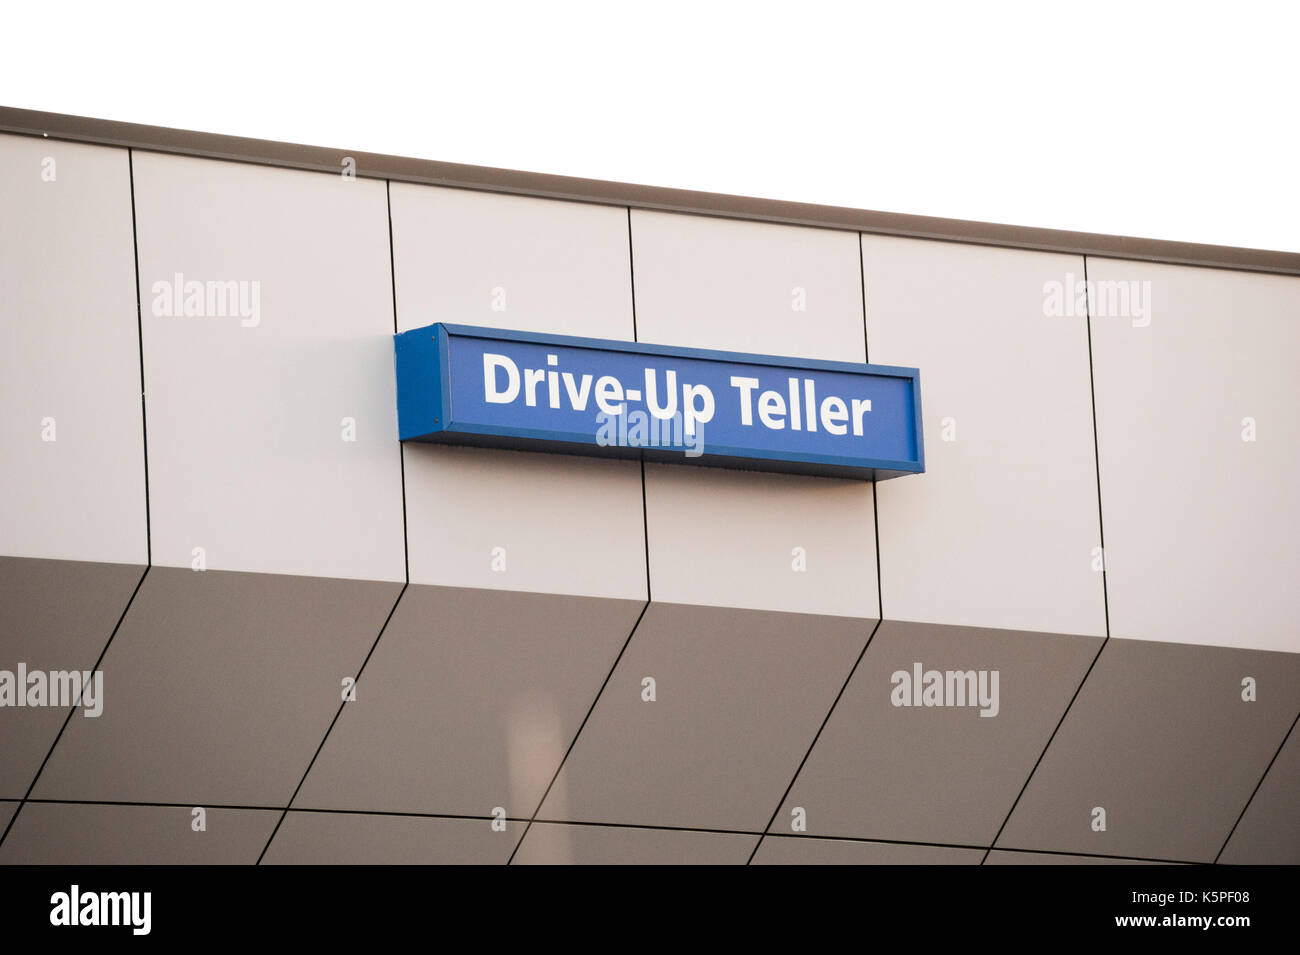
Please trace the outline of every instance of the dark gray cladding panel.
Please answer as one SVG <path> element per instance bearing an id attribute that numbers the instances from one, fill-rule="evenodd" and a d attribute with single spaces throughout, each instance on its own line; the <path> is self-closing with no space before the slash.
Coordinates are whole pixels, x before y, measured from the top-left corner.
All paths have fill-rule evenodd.
<path id="1" fill-rule="evenodd" d="M 137 565 L 0 557 L 0 669 L 16 674 L 19 663 L 25 664 L 28 671 L 90 671 L 103 650 L 145 569 Z M 0 797 L 23 797 L 67 716 L 67 707 L 4 707 L 0 709 Z"/>
<path id="2" fill-rule="evenodd" d="M 1300 864 L 1300 730 L 1294 727 L 1224 849 L 1219 861 L 1228 864 Z"/>
<path id="3" fill-rule="evenodd" d="M 90 719 L 78 711 L 56 747 L 33 793 L 38 798 L 107 801 L 265 806 L 286 805 L 341 703 L 341 680 L 357 672 L 402 588 L 394 583 L 154 567 L 150 569 L 103 662 L 104 700 L 102 716 Z"/>
<path id="4" fill-rule="evenodd" d="M 758 831 L 765 826 L 875 624 L 868 619 L 651 603 L 538 816 L 545 819 L 678 827 Z M 655 701 L 646 701 L 648 679 L 654 680 Z"/>
<path id="5" fill-rule="evenodd" d="M 1053 853 L 992 850 L 983 864 L 990 865 L 1160 865 L 1171 864 L 1153 861 Z"/>
<path id="6" fill-rule="evenodd" d="M 1213 862 L 1300 708 L 1300 654 L 1142 641 L 1110 639 L 997 842 L 1002 847 L 1193 862 Z M 1243 679 L 1256 680 L 1256 701 L 1243 701 Z M 1105 810 L 1105 831 L 1094 830 L 1095 809 Z"/>
<path id="7" fill-rule="evenodd" d="M 110 865 L 165 864 L 254 864 L 281 814 L 275 810 L 205 808 L 200 831 L 192 806 L 164 807 L 29 802 L 23 807 L 0 851 L 0 864 Z"/>
<path id="8" fill-rule="evenodd" d="M 693 864 L 700 865 L 744 864 L 748 859 L 757 837 L 746 834 L 631 827 L 535 823 L 530 827 L 513 860 L 514 864 L 668 865 Z"/>
<path id="9" fill-rule="evenodd" d="M 368 810 L 488 816 L 499 806 L 511 817 L 531 817 L 644 606 L 643 601 L 413 585 L 408 588 L 357 687 L 357 702 L 348 705 L 330 734 L 294 805 L 299 808 Z"/>
<path id="10" fill-rule="evenodd" d="M 773 824 L 772 832 L 791 833 L 802 808 L 809 835 L 989 846 L 1102 643 L 1101 638 L 887 621 L 883 622 Z M 940 692 L 926 692 L 927 673 L 944 678 Z M 990 705 L 980 706 L 981 688 Z"/>
<path id="11" fill-rule="evenodd" d="M 764 838 L 753 860 L 753 864 L 781 865 L 979 865 L 984 855 L 984 849 L 887 843 L 834 839 L 769 835 Z"/>
<path id="12" fill-rule="evenodd" d="M 523 832 L 524 823 L 509 821 L 502 830 L 494 830 L 489 819 L 456 819 L 356 813 L 290 811 L 263 858 L 263 864 L 337 865 L 354 864 L 440 865 L 453 864 L 505 864 Z"/>

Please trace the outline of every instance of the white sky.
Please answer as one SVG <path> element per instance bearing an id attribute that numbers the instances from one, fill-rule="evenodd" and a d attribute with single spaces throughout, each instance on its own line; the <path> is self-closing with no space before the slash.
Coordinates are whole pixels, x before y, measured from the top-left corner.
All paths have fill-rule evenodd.
<path id="1" fill-rule="evenodd" d="M 685 3 L 302 3 L 5 3 L 0 104 L 365 151 L 855 207 L 1070 229 L 1300 251 L 1300 4 L 1089 2 L 1081 3 Z"/>

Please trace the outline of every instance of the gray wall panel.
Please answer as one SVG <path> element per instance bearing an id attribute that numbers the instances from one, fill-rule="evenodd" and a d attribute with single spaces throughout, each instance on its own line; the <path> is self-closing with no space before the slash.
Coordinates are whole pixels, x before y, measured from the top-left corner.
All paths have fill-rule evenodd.
<path id="1" fill-rule="evenodd" d="M 348 705 L 331 732 L 295 800 L 295 807 L 487 816 L 500 806 L 512 818 L 527 818 L 535 811 L 645 603 L 557 595 L 411 585 L 406 590 L 357 687 L 357 701 Z"/>
<path id="2" fill-rule="evenodd" d="M 23 807 L 0 851 L 1 864 L 46 865 L 130 865 L 157 864 L 250 865 L 256 861 L 280 814 L 272 810 L 205 808 L 205 829 L 195 832 L 193 807 L 28 803 Z"/>
<path id="3" fill-rule="evenodd" d="M 752 862 L 758 865 L 979 865 L 985 851 L 979 849 L 939 846 L 915 845 L 800 837 L 770 836 L 764 838 Z"/>
<path id="4" fill-rule="evenodd" d="M 652 602 L 610 678 L 537 816 L 547 820 L 757 831 L 766 826 L 875 624 L 872 620 L 660 603 Z M 649 702 L 646 678 L 654 680 L 654 700 Z"/>
<path id="5" fill-rule="evenodd" d="M 1170 864 L 1145 860 L 1050 853 L 992 850 L 983 864 L 992 865 L 1155 865 Z"/>
<path id="6" fill-rule="evenodd" d="M 770 831 L 790 834 L 794 808 L 803 808 L 808 834 L 981 846 L 990 845 L 1102 644 L 1098 638 L 886 621 L 882 623 L 805 763 Z M 938 673 L 945 682 L 940 706 L 895 705 L 896 694 L 911 690 L 907 703 L 924 702 L 926 672 Z M 975 699 L 967 695 L 966 672 L 974 679 Z M 921 686 L 912 681 L 916 664 L 921 665 Z M 981 679 L 988 705 L 978 703 Z M 909 681 L 906 687 L 893 676 L 901 671 Z"/>
<path id="7" fill-rule="evenodd" d="M 13 674 L 16 684 L 19 664 L 25 665 L 29 678 L 32 672 L 91 672 L 144 573 L 143 566 L 0 557 L 0 669 Z M 23 798 L 66 719 L 69 707 L 49 705 L 37 707 L 4 706 L 0 711 L 0 796 Z M 87 703 L 92 708 L 100 705 L 97 697 Z M 28 694 L 32 684 L 15 689 Z"/>
<path id="8" fill-rule="evenodd" d="M 243 806 L 286 806 L 342 702 L 342 679 L 356 675 L 401 591 L 397 583 L 156 568 L 150 569 L 103 662 L 103 714 L 92 719 L 78 709 L 55 748 L 32 794 L 37 798 L 129 802 L 190 802 Z"/>
<path id="9" fill-rule="evenodd" d="M 1192 862 L 1213 862 L 1300 708 L 1300 655 L 1240 649 L 1112 638 L 1108 641 L 997 840 L 997 847 Z M 1255 678 L 1255 701 L 1243 700 L 1243 679 Z M 1104 809 L 1105 829 L 1096 828 L 1102 819 L 1095 810 Z"/>
<path id="10" fill-rule="evenodd" d="M 1219 857 L 1219 861 L 1226 864 L 1277 864 L 1300 865 L 1300 733 L 1293 727 L 1287 740 L 1280 750 Z"/>
<path id="11" fill-rule="evenodd" d="M 746 863 L 756 837 L 744 834 L 602 826 L 534 823 L 528 830 L 513 860 L 513 864 L 580 865 L 735 865 Z"/>
<path id="12" fill-rule="evenodd" d="M 505 864 L 524 829 L 522 823 L 508 822 L 503 831 L 494 831 L 488 819 L 455 819 L 369 814 L 290 811 L 262 859 L 265 864 L 316 865 L 418 865 Z"/>

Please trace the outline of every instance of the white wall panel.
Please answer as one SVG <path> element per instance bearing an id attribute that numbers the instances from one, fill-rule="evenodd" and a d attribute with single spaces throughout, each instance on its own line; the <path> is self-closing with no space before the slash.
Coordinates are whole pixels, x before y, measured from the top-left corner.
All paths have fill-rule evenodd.
<path id="1" fill-rule="evenodd" d="M 15 136 L 0 136 L 0 397 L 0 553 L 16 556 L 143 564 L 147 558 L 143 436 L 140 391 L 139 349 L 128 158 L 126 150 Z"/>
<path id="2" fill-rule="evenodd" d="M 438 322 L 622 340 L 633 339 L 629 263 L 627 211 L 622 208 L 399 183 L 391 185 L 399 328 L 403 331 Z"/>
<path id="3" fill-rule="evenodd" d="M 657 212 L 632 210 L 638 339 L 645 342 L 815 359 L 859 361 L 865 360 L 859 254 L 854 233 Z"/>
<path id="4" fill-rule="evenodd" d="M 1296 370 L 1300 347 L 1300 278 L 1089 258 L 1089 279 L 1104 284 L 1097 297 L 1150 295 L 1147 315 L 1094 315 L 1092 324 L 1100 466 L 1112 634 L 1122 637 L 1270 650 L 1300 651 L 1300 503 L 1300 409 Z"/>
<path id="5" fill-rule="evenodd" d="M 407 443 L 405 457 L 411 582 L 638 599 L 647 596 L 641 471 L 638 462 Z M 391 197 L 399 328 L 406 330 L 439 321 L 507 329 L 623 340 L 634 337 L 626 209 L 393 183 Z"/>
<path id="6" fill-rule="evenodd" d="M 392 349 L 393 315 L 386 196 L 383 182 L 140 152 L 134 159 L 143 318 L 153 561 L 161 566 L 190 566 L 194 547 L 205 548 L 207 568 L 382 580 L 404 580 L 401 485 Z M 184 282 L 235 282 L 249 308 L 222 317 L 204 295 L 201 315 L 168 313 L 165 290 L 179 272 Z M 355 441 L 346 441 L 345 418 L 355 421 Z"/>
<path id="7" fill-rule="evenodd" d="M 868 347 L 872 362 L 919 367 L 921 375 L 927 473 L 883 482 L 878 487 L 882 603 L 886 619 L 1089 635 L 1105 635 L 1103 575 L 1093 568 L 1094 548 L 1100 546 L 1086 316 L 1048 315 L 1045 283 L 1084 277 L 1081 257 L 863 235 Z"/>
<path id="8" fill-rule="evenodd" d="M 875 618 L 879 615 L 871 483 L 797 475 L 725 470 L 673 464 L 646 464 L 646 488 L 653 599 L 678 603 Z M 796 572 L 796 561 L 806 569 Z"/>
<path id="9" fill-rule="evenodd" d="M 869 482 L 733 471 L 666 464 L 646 465 L 646 497 L 652 597 L 661 601 L 865 617 L 878 616 L 872 487 Z M 865 356 L 858 247 L 855 234 L 635 210 L 632 215 L 638 336 L 641 341 L 693 347 L 860 362 Z"/>

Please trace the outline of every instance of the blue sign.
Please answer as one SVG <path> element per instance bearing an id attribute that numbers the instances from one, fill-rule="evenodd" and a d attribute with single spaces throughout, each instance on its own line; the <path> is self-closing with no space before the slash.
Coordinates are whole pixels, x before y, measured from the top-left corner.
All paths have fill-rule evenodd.
<path id="1" fill-rule="evenodd" d="M 919 371 L 909 368 L 775 357 L 438 324 L 395 335 L 399 439 L 653 460 L 868 479 L 924 472 Z"/>

